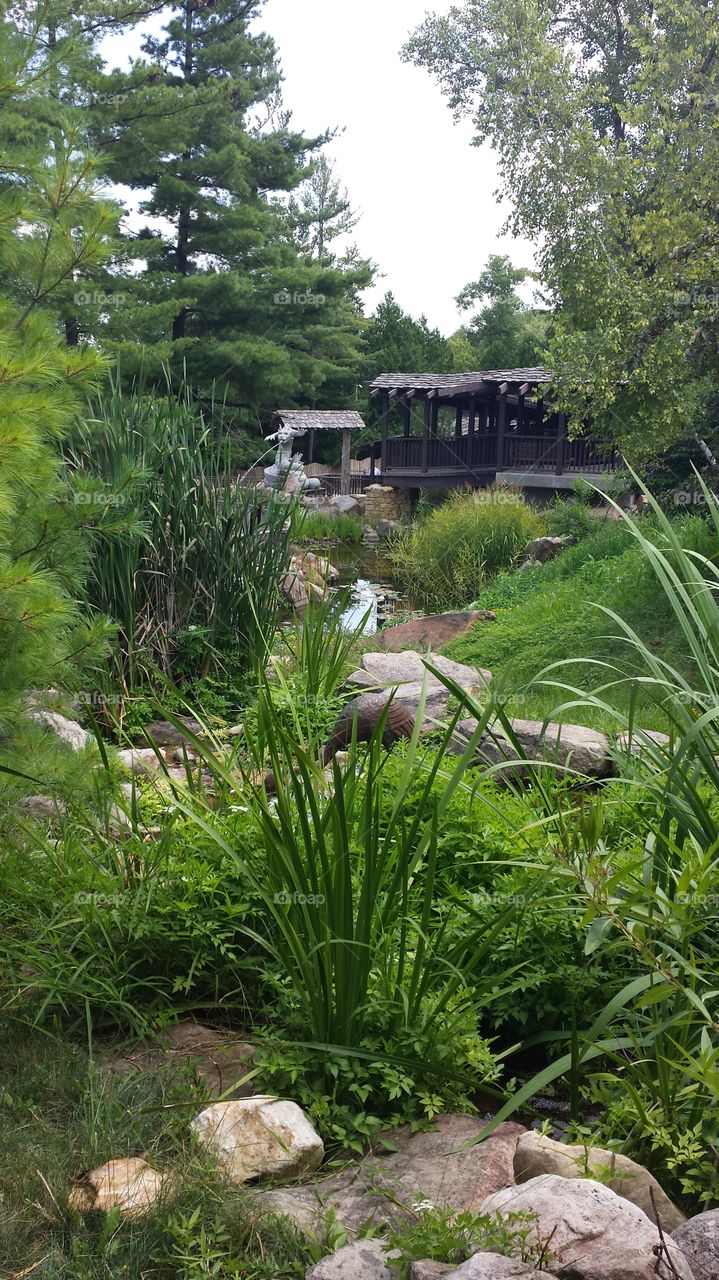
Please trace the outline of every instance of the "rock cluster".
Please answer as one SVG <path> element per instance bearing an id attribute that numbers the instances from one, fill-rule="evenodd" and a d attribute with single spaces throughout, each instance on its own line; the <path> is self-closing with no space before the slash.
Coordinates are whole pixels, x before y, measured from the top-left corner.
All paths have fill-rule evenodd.
<path id="1" fill-rule="evenodd" d="M 296 549 L 292 555 L 287 573 L 280 584 L 281 593 L 297 612 L 301 614 L 312 600 L 324 600 L 327 596 L 330 584 L 338 578 L 338 573 L 328 560 L 307 550 Z"/>

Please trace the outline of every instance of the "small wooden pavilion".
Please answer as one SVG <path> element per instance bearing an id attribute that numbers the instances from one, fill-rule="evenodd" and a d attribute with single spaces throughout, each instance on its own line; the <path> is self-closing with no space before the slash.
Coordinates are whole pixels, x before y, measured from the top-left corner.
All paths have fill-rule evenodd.
<path id="1" fill-rule="evenodd" d="M 350 465 L 352 432 L 364 428 L 366 424 L 359 412 L 346 410 L 278 410 L 273 414 L 270 431 L 275 432 L 283 426 L 299 435 L 309 432 L 309 451 L 308 462 L 313 462 L 315 431 L 335 431 L 341 433 L 342 444 L 340 480 L 340 494 L 349 494 L 351 490 L 351 472 Z"/>
<path id="2" fill-rule="evenodd" d="M 370 384 L 371 396 L 380 400 L 382 416 L 381 464 L 383 480 L 391 486 L 412 488 L 460 485 L 485 486 L 499 479 L 511 484 L 555 483 L 549 477 L 585 475 L 596 479 L 622 463 L 611 444 L 603 445 L 585 437 L 567 438 L 567 415 L 553 410 L 550 396 L 551 374 L 542 368 L 521 368 L 452 374 L 389 373 L 378 376 Z"/>

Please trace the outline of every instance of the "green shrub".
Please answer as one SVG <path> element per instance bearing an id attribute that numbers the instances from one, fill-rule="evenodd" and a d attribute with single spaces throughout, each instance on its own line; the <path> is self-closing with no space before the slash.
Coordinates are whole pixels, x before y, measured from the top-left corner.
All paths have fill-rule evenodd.
<path id="1" fill-rule="evenodd" d="M 597 518 L 591 515 L 591 509 L 584 502 L 572 501 L 557 496 L 549 510 L 547 522 L 548 533 L 553 536 L 568 536 L 576 540 L 589 536 L 595 530 L 597 523 Z"/>
<path id="2" fill-rule="evenodd" d="M 456 492 L 441 506 L 430 511 L 426 518 L 417 522 L 408 533 L 393 543 L 390 554 L 397 577 L 410 596 L 427 607 L 437 608 L 464 607 L 475 598 L 488 578 L 513 564 L 529 541 L 544 531 L 544 518 L 513 491 L 498 488 L 468 492 Z"/>

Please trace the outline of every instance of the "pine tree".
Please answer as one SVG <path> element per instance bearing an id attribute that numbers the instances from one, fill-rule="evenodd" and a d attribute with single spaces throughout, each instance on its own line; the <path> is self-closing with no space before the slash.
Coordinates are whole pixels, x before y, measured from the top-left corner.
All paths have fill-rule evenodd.
<path id="1" fill-rule="evenodd" d="M 54 68 L 36 33 L 26 33 L 4 20 L 0 24 L 0 166 L 4 180 L 0 200 L 0 275 L 6 295 L 0 298 L 0 348 L 3 360 L 0 381 L 0 729 L 5 737 L 17 719 L 22 696 L 29 686 L 62 685 L 79 654 L 94 652 L 105 634 L 103 623 L 85 624 L 74 601 L 80 591 L 88 544 L 82 527 L 97 520 L 75 505 L 63 476 L 58 445 L 71 428 L 85 393 L 102 374 L 102 360 L 94 347 L 66 345 L 53 304 L 80 271 L 88 271 L 105 255 L 113 213 L 97 196 L 93 159 L 83 152 L 74 121 L 66 118 L 57 101 L 49 147 L 46 138 L 22 138 L 18 121 L 40 119 Z"/>
<path id="2" fill-rule="evenodd" d="M 248 406 L 314 402 L 323 388 L 346 380 L 355 361 L 360 322 L 357 289 L 370 280 L 364 265 L 352 271 L 304 254 L 288 231 L 286 198 L 308 174 L 309 161 L 325 138 L 308 139 L 292 129 L 280 103 L 280 76 L 273 41 L 252 26 L 262 4 L 255 0 L 219 0 L 211 5 L 189 0 L 173 4 L 162 36 L 146 38 L 141 55 L 127 73 L 113 72 L 94 81 L 93 127 L 106 152 L 113 178 L 147 194 L 140 208 L 147 221 L 134 238 L 133 252 L 144 256 L 144 270 L 122 282 L 129 303 L 108 315 L 108 331 L 120 348 L 124 368 L 131 372 L 140 359 L 156 369 L 163 360 L 184 368 L 195 385 L 224 384 L 231 402 Z"/>
<path id="3" fill-rule="evenodd" d="M 288 209 L 297 240 L 302 249 L 319 262 L 330 262 L 334 260 L 331 247 L 334 240 L 351 232 L 357 224 L 358 218 L 352 208 L 347 190 L 343 188 L 334 173 L 333 166 L 326 156 L 321 154 L 311 175 L 304 183 L 297 196 L 288 200 Z"/>
<path id="4" fill-rule="evenodd" d="M 467 310 L 477 303 L 484 303 L 477 314 L 455 335 L 466 339 L 467 345 L 462 352 L 462 359 L 470 358 L 470 369 L 485 370 L 534 366 L 538 364 L 546 337 L 547 313 L 526 307 L 516 289 L 532 276 L 528 270 L 513 267 L 509 257 L 502 255 L 490 255 L 487 265 L 478 280 L 467 285 L 456 299 L 460 309 Z"/>

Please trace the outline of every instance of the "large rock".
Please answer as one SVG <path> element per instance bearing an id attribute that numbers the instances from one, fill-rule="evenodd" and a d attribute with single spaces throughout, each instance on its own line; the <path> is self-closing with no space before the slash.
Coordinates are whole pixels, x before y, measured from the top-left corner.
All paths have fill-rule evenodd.
<path id="1" fill-rule="evenodd" d="M 391 1270 L 388 1263 L 387 1246 L 377 1239 L 361 1239 L 340 1249 L 309 1268 L 306 1273 L 306 1280 L 393 1280 L 397 1275 L 397 1271 Z"/>
<path id="2" fill-rule="evenodd" d="M 524 563 L 543 564 L 556 557 L 572 539 L 568 535 L 562 536 L 547 536 L 534 539 L 527 544 L 523 554 Z"/>
<path id="3" fill-rule="evenodd" d="M 101 1067 L 122 1075 L 151 1072 L 163 1067 L 189 1067 L 207 1089 L 211 1097 L 230 1096 L 234 1097 L 247 1096 L 252 1093 L 251 1083 L 245 1079 L 253 1064 L 254 1050 L 252 1045 L 232 1033 L 186 1020 L 181 1020 L 152 1037 L 130 1048 L 106 1051 L 98 1056 L 98 1062 Z"/>
<path id="4" fill-rule="evenodd" d="M 338 578 L 338 573 L 328 560 L 309 551 L 296 549 L 291 558 L 287 573 L 280 583 L 280 591 L 298 613 L 302 613 L 311 601 L 322 601 L 327 597 L 330 583 Z"/>
<path id="5" fill-rule="evenodd" d="M 542 721 L 511 719 L 511 725 L 528 762 L 550 762 L 558 772 L 565 772 L 593 778 L 603 778 L 612 775 L 613 768 L 608 739 L 600 731 L 577 725 L 551 723 L 544 725 Z M 491 765 L 520 759 L 500 723 L 496 721 L 492 726 L 492 732 L 484 735 L 477 749 L 478 762 Z M 477 719 L 466 719 L 458 723 L 454 737 L 454 749 L 461 755 L 478 724 Z M 512 778 L 527 777 L 532 771 L 532 764 L 522 761 L 506 771 Z"/>
<path id="6" fill-rule="evenodd" d="M 520 1138 L 514 1157 L 514 1174 L 517 1183 L 524 1183 L 542 1174 L 553 1174 L 572 1179 L 584 1176 L 588 1173 L 597 1175 L 597 1179 L 640 1208 L 652 1221 L 656 1222 L 655 1203 L 659 1222 L 665 1232 L 672 1233 L 687 1219 L 680 1209 L 674 1205 L 652 1174 L 641 1165 L 623 1155 L 602 1149 L 561 1143 L 531 1130 Z"/>
<path id="7" fill-rule="evenodd" d="M 454 1265 L 430 1260 L 423 1260 L 411 1263 L 409 1269 L 409 1280 L 442 1280 L 455 1271 Z"/>
<path id="8" fill-rule="evenodd" d="M 398 652 L 404 649 L 413 647 L 425 650 L 437 650 L 464 634 L 477 622 L 494 620 L 496 616 L 488 611 L 473 610 L 471 611 L 451 612 L 423 617 L 383 629 L 376 637 L 377 644 L 384 652 Z"/>
<path id="9" fill-rule="evenodd" d="M 360 505 L 354 496 L 347 494 L 341 494 L 333 496 L 329 499 L 326 505 L 329 510 L 341 515 L 359 515 L 360 509 Z"/>
<path id="10" fill-rule="evenodd" d="M 190 741 L 186 733 L 167 720 L 157 720 L 146 725 L 142 733 L 135 739 L 139 743 L 144 743 L 148 739 L 158 747 L 179 746 Z M 203 734 L 203 727 L 198 721 L 188 717 L 183 717 L 182 722 L 188 730 L 196 736 Z"/>
<path id="11" fill-rule="evenodd" d="M 154 1169 L 141 1158 L 112 1160 L 91 1172 L 85 1172 L 72 1179 L 73 1184 L 68 1199 L 68 1207 L 75 1212 L 89 1212 L 93 1210 L 108 1212 L 118 1207 L 123 1218 L 134 1219 L 146 1215 L 155 1205 L 161 1194 L 165 1180 L 163 1175 Z"/>
<path id="12" fill-rule="evenodd" d="M 362 656 L 360 668 L 348 677 L 348 684 L 382 691 L 387 699 L 394 692 L 394 699 L 416 711 L 426 677 L 425 713 L 422 727 L 425 732 L 440 726 L 446 718 L 451 693 L 440 679 L 429 672 L 425 664 L 429 663 L 472 696 L 479 697 L 491 682 L 491 672 L 461 664 L 434 653 L 423 655 L 412 649 L 397 653 L 369 652 Z"/>
<path id="13" fill-rule="evenodd" d="M 691 1268 L 696 1280 L 719 1280 L 719 1209 L 713 1209 L 702 1213 L 687 1221 L 676 1229 L 673 1233 L 674 1242 Z"/>
<path id="14" fill-rule="evenodd" d="M 552 1271 L 571 1280 L 688 1280 L 695 1280 L 670 1235 L 664 1237 L 671 1260 L 659 1256 L 661 1242 L 658 1229 L 640 1209 L 607 1187 L 590 1179 L 568 1179 L 555 1175 L 541 1175 L 520 1186 L 508 1187 L 488 1197 L 482 1205 L 481 1212 L 505 1217 L 515 1212 L 536 1215 L 535 1229 L 537 1241 L 548 1242 Z"/>
<path id="15" fill-rule="evenodd" d="M 150 775 L 164 772 L 164 761 L 152 747 L 138 748 L 140 747 L 118 750 L 117 758 L 120 763 L 134 774 Z"/>
<path id="16" fill-rule="evenodd" d="M 537 1280 L 538 1273 L 536 1269 L 517 1259 L 490 1252 L 477 1253 L 456 1269 L 447 1274 L 447 1280 Z M 548 1274 L 545 1270 L 541 1274 Z"/>
<path id="17" fill-rule="evenodd" d="M 297 1177 L 318 1168 L 324 1153 L 322 1141 L 300 1108 L 293 1102 L 266 1096 L 258 1096 L 235 1101 L 214 1103 L 201 1112 L 190 1126 L 198 1139 L 208 1150 L 220 1169 L 235 1183 L 244 1183 L 260 1177 Z"/>
<path id="18" fill-rule="evenodd" d="M 413 1218 L 412 1205 L 428 1201 L 437 1206 L 449 1205 L 456 1211 L 479 1212 L 479 1207 L 487 1195 L 513 1181 L 513 1154 L 519 1135 L 527 1131 L 523 1126 L 509 1122 L 500 1125 L 490 1137 L 477 1145 L 475 1140 L 486 1124 L 479 1118 L 461 1115 L 439 1116 L 432 1131 L 412 1134 L 407 1128 L 392 1133 L 391 1138 L 397 1150 L 390 1154 L 368 1155 L 359 1165 L 318 1181 L 316 1185 L 277 1189 L 259 1194 L 263 1210 L 286 1214 L 301 1230 L 322 1235 L 326 1211 L 331 1208 L 349 1232 L 356 1232 L 369 1218 L 377 1228 Z"/>
<path id="19" fill-rule="evenodd" d="M 64 716 L 56 711 L 35 705 L 28 710 L 29 718 L 55 734 L 61 742 L 74 751 L 80 751 L 87 747 L 92 740 L 91 736 L 79 723 Z"/>

